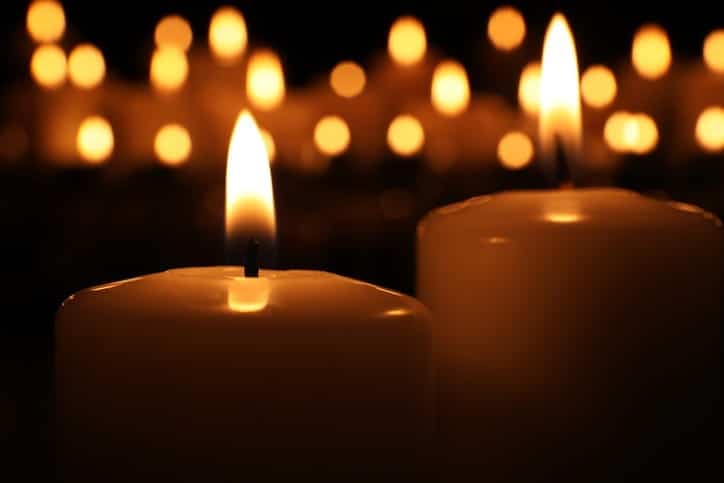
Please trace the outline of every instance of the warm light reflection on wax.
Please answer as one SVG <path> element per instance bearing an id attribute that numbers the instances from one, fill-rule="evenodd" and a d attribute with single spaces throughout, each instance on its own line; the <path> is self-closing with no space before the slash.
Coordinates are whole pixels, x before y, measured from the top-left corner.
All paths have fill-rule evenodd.
<path id="1" fill-rule="evenodd" d="M 157 47 L 174 47 L 186 52 L 191 46 L 193 39 L 193 33 L 188 21 L 179 15 L 168 15 L 161 19 L 157 25 L 154 34 L 154 39 Z"/>
<path id="2" fill-rule="evenodd" d="M 228 153 L 226 173 L 226 201 L 225 222 L 227 239 L 233 238 L 235 233 L 246 232 L 274 237 L 276 230 L 276 226 L 270 166 L 264 142 L 257 125 L 251 114 L 245 110 L 239 116 L 232 133 Z"/>
<path id="3" fill-rule="evenodd" d="M 154 87 L 159 91 L 165 93 L 169 93 L 177 91 L 184 85 L 188 75 L 188 63 L 185 53 L 179 48 L 166 46 L 159 48 L 152 54 L 150 73 L 150 80 Z"/>
<path id="4" fill-rule="evenodd" d="M 563 150 L 568 160 L 579 160 L 581 149 L 581 132 L 582 128 L 578 65 L 574 41 L 571 31 L 564 16 L 556 13 L 551 21 L 545 36 L 541 70 L 539 136 L 541 154 L 549 161 L 557 155 L 557 140 L 561 142 Z"/>
<path id="5" fill-rule="evenodd" d="M 249 313 L 262 311 L 268 304 L 271 291 L 270 280 L 263 276 L 257 278 L 239 277 L 234 277 L 227 286 L 227 307 L 232 311 L 242 313 Z"/>
<path id="6" fill-rule="evenodd" d="M 61 38 L 65 30 L 66 22 L 63 7 L 59 2 L 50 0 L 38 0 L 32 2 L 28 8 L 26 20 L 26 27 L 32 39 L 37 42 L 41 43 L 56 42 Z"/>
<path id="7" fill-rule="evenodd" d="M 70 54 L 68 60 L 68 71 L 69 77 L 72 83 L 77 86 L 84 89 L 89 89 L 98 86 L 103 80 L 105 76 L 106 68 L 103 55 L 99 49 L 90 44 L 80 44 L 73 49 Z"/>
<path id="8" fill-rule="evenodd" d="M 540 86 L 541 66 L 539 62 L 532 62 L 525 66 L 521 73 L 518 91 L 518 96 L 519 104 L 523 111 L 532 116 L 538 114 L 540 106 Z"/>
<path id="9" fill-rule="evenodd" d="M 92 116 L 83 120 L 79 127 L 76 140 L 76 144 L 79 155 L 90 164 L 99 164 L 104 162 L 112 153 L 114 146 L 114 139 L 112 127 L 108 121 L 100 116 Z"/>
<path id="10" fill-rule="evenodd" d="M 339 116 L 334 115 L 330 116 L 326 116 L 319 120 L 314 129 L 314 138 L 315 144 L 321 153 L 330 156 L 334 156 L 339 155 L 346 151 L 350 143 L 351 136 L 349 128 L 344 119 Z"/>
<path id="11" fill-rule="evenodd" d="M 524 19 L 521 13 L 515 8 L 508 6 L 504 6 L 498 8 L 492 13 L 488 23 L 487 30 L 488 36 L 490 40 L 497 49 L 505 51 L 509 51 L 515 49 L 523 42 L 526 32 L 526 27 Z"/>
<path id="12" fill-rule="evenodd" d="M 405 16 L 397 19 L 393 24 L 390 29 L 388 40 L 388 53 L 395 62 L 403 66 L 409 66 L 418 63 L 425 55 L 427 48 L 427 43 L 425 30 L 423 25 L 418 19 L 409 16 Z"/>
<path id="13" fill-rule="evenodd" d="M 437 111 L 447 116 L 455 116 L 461 113 L 467 108 L 470 101 L 470 90 L 467 75 L 464 68 L 459 62 L 448 60 L 440 63 L 434 70 L 431 89 L 431 100 L 433 105 Z"/>
<path id="14" fill-rule="evenodd" d="M 154 150 L 158 158 L 161 163 L 170 166 L 177 166 L 186 162 L 191 152 L 192 144 L 190 135 L 184 127 L 178 124 L 166 124 L 157 133 L 154 142 Z"/>
<path id="15" fill-rule="evenodd" d="M 30 68 L 33 79 L 42 87 L 49 89 L 53 89 L 62 85 L 65 81 L 67 70 L 67 63 L 65 54 L 61 48 L 56 45 L 43 45 L 36 48 L 31 58 L 31 63 Z"/>
<path id="16" fill-rule="evenodd" d="M 394 118 L 390 124 L 387 133 L 387 141 L 391 150 L 398 155 L 404 157 L 409 157 L 415 155 L 421 150 L 425 140 L 424 130 L 419 120 L 415 117 L 409 114 L 401 114 Z"/>
<path id="17" fill-rule="evenodd" d="M 246 86 L 246 91 L 249 101 L 256 107 L 263 110 L 271 110 L 279 106 L 283 100 L 285 95 L 285 84 L 284 75 L 281 63 L 278 56 L 274 52 L 267 50 L 261 50 L 252 54 L 247 67 Z"/>
<path id="18" fill-rule="evenodd" d="M 667 33 L 662 27 L 652 24 L 648 24 L 640 28 L 636 33 L 633 40 L 631 57 L 633 65 L 641 76 L 647 79 L 652 80 L 662 77 L 669 69 L 671 62 L 671 50 Z"/>
<path id="19" fill-rule="evenodd" d="M 243 16 L 239 11 L 232 7 L 220 7 L 213 15 L 210 24 L 208 37 L 210 49 L 215 57 L 222 63 L 227 64 L 232 63 L 240 57 L 246 48 L 248 39 L 246 23 Z"/>

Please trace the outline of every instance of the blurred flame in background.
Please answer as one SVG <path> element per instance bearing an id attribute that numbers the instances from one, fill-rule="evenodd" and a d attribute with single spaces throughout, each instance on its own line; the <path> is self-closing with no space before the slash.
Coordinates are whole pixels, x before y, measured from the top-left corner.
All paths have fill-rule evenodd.
<path id="1" fill-rule="evenodd" d="M 711 32 L 705 39 L 703 47 L 703 57 L 706 63 L 712 71 L 719 73 L 724 73 L 724 29 L 718 29 Z"/>
<path id="2" fill-rule="evenodd" d="M 190 135 L 186 129 L 181 124 L 166 124 L 160 128 L 155 137 L 154 144 L 154 150 L 160 162 L 165 165 L 172 166 L 177 166 L 186 162 L 191 152 L 192 147 L 192 143 Z"/>
<path id="3" fill-rule="evenodd" d="M 112 128 L 109 122 L 101 116 L 90 116 L 82 121 L 78 130 L 76 141 L 77 150 L 81 157 L 90 164 L 99 164 L 103 162 L 111 155 L 114 145 L 114 138 Z"/>
<path id="4" fill-rule="evenodd" d="M 526 34 L 526 28 L 525 21 L 521 13 L 515 8 L 508 6 L 503 6 L 496 9 L 491 15 L 488 22 L 487 31 L 488 36 L 493 45 L 498 49 L 504 51 L 510 51 L 520 46 L 524 39 Z"/>
<path id="5" fill-rule="evenodd" d="M 349 146 L 351 137 L 349 128 L 344 119 L 339 116 L 334 115 L 326 116 L 319 120 L 314 129 L 314 138 L 315 144 L 321 153 L 330 156 L 334 156 L 339 155 L 345 152 Z"/>
<path id="6" fill-rule="evenodd" d="M 169 15 L 162 18 L 156 26 L 154 34 L 154 39 L 157 47 L 174 47 L 186 52 L 191 46 L 193 39 L 193 33 L 188 21 L 179 15 Z"/>
<path id="7" fill-rule="evenodd" d="M 425 139 L 425 135 L 422 125 L 418 119 L 410 114 L 400 114 L 391 121 L 387 133 L 387 141 L 390 148 L 395 154 L 404 157 L 409 157 L 415 155 L 422 149 Z"/>
<path id="8" fill-rule="evenodd" d="M 366 78 L 364 70 L 359 64 L 351 61 L 344 61 L 335 66 L 330 75 L 330 84 L 335 93 L 340 96 L 346 98 L 351 98 L 360 94 L 363 90 L 366 82 Z"/>
<path id="9" fill-rule="evenodd" d="M 531 62 L 525 66 L 521 73 L 518 90 L 518 98 L 520 107 L 529 115 L 534 116 L 538 114 L 540 106 L 540 88 L 541 66 L 540 62 Z"/>
<path id="10" fill-rule="evenodd" d="M 655 148 L 658 143 L 658 129 L 654 120 L 648 115 L 644 113 L 632 113 L 625 111 L 616 111 L 607 120 L 604 127 L 604 138 L 606 142 L 613 151 L 621 153 L 632 153 L 640 155 L 649 153 Z"/>
<path id="11" fill-rule="evenodd" d="M 42 45 L 36 48 L 31 58 L 31 74 L 34 80 L 42 87 L 50 89 L 57 88 L 65 82 L 67 67 L 66 57 L 64 51 L 56 45 L 51 44 L 47 45 Z"/>
<path id="12" fill-rule="evenodd" d="M 256 107 L 262 110 L 271 110 L 279 106 L 283 100 L 285 95 L 285 81 L 282 66 L 278 56 L 273 52 L 269 50 L 259 50 L 251 55 L 247 66 L 246 85 L 246 91 L 249 101 Z"/>
<path id="13" fill-rule="evenodd" d="M 699 145 L 705 150 L 709 152 L 716 152 L 724 150 L 724 108 L 717 106 L 711 106 L 701 112 L 696 123 L 695 134 Z"/>
<path id="14" fill-rule="evenodd" d="M 417 63 L 422 60 L 425 55 L 427 48 L 427 42 L 425 30 L 423 24 L 416 18 L 409 16 L 405 16 L 397 19 L 393 24 L 390 29 L 388 40 L 388 51 L 391 58 L 398 64 L 404 66 L 409 66 Z"/>
<path id="15" fill-rule="evenodd" d="M 672 58 L 670 45 L 667 33 L 662 27 L 654 24 L 647 24 L 638 29 L 633 40 L 631 57 L 633 65 L 641 76 L 647 79 L 654 80 L 659 78 L 666 74 L 671 64 Z"/>
<path id="16" fill-rule="evenodd" d="M 89 89 L 98 86 L 103 80 L 105 76 L 106 68 L 103 55 L 99 49 L 90 44 L 80 44 L 73 49 L 70 54 L 68 60 L 68 71 L 71 82 L 78 87 L 85 89 Z"/>
<path id="17" fill-rule="evenodd" d="M 66 22 L 64 11 L 62 6 L 59 2 L 48 0 L 38 0 L 32 2 L 29 6 L 26 19 L 26 27 L 31 38 L 37 42 L 42 43 L 56 42 L 61 38 L 65 30 Z"/>
<path id="18" fill-rule="evenodd" d="M 221 63 L 228 64 L 232 63 L 240 58 L 247 46 L 248 38 L 246 23 L 242 14 L 237 9 L 227 6 L 218 9 L 213 15 L 210 24 L 208 38 L 210 47 L 213 54 Z"/>
<path id="19" fill-rule="evenodd" d="M 617 86 L 615 77 L 612 71 L 608 68 L 602 65 L 595 65 L 588 68 L 584 73 L 581 80 L 581 93 L 583 101 L 590 107 L 598 109 L 604 108 L 612 103 L 617 93 Z"/>
<path id="20" fill-rule="evenodd" d="M 497 154 L 501 164 L 506 168 L 513 170 L 519 170 L 529 165 L 533 157 L 534 151 L 533 143 L 529 136 L 522 132 L 518 131 L 513 131 L 505 134 L 498 143 L 497 150 Z"/>
<path id="21" fill-rule="evenodd" d="M 458 61 L 448 60 L 440 63 L 435 69 L 433 76 L 431 90 L 431 97 L 432 103 L 437 111 L 447 116 L 455 116 L 460 114 L 468 107 L 470 100 L 470 90 L 467 75 L 465 69 Z"/>
<path id="22" fill-rule="evenodd" d="M 183 86 L 188 76 L 188 63 L 185 53 L 177 47 L 165 46 L 155 50 L 152 56 L 150 71 L 150 77 L 152 85 L 160 92 L 169 93 L 177 91 Z"/>
<path id="23" fill-rule="evenodd" d="M 260 128 L 260 133 L 264 142 L 265 147 L 270 164 L 275 160 L 276 154 L 276 147 L 274 139 L 271 133 L 267 130 Z"/>

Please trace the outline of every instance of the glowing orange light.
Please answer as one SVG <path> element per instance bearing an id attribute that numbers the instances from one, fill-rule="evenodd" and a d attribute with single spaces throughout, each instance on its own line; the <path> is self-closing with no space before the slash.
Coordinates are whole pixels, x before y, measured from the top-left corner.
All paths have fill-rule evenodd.
<path id="1" fill-rule="evenodd" d="M 246 313 L 250 313 L 262 311 L 268 304 L 271 292 L 271 287 L 269 278 L 263 277 L 236 277 L 232 279 L 227 287 L 227 305 L 229 309 L 235 312 Z"/>
<path id="2" fill-rule="evenodd" d="M 654 149 L 658 142 L 658 130 L 654 121 L 651 117 L 643 113 L 631 113 L 624 111 L 617 111 L 609 117 L 604 127 L 604 138 L 609 147 L 614 151 L 624 153 L 646 154 Z"/>
<path id="3" fill-rule="evenodd" d="M 178 91 L 184 84 L 188 75 L 188 63 L 185 55 L 183 51 L 175 47 L 163 47 L 158 49 L 152 54 L 150 73 L 151 82 L 156 89 L 162 92 L 168 93 Z"/>
<path id="4" fill-rule="evenodd" d="M 640 28 L 635 34 L 632 47 L 632 63 L 642 77 L 653 80 L 662 77 L 669 69 L 671 62 L 671 50 L 667 33 L 663 28 L 657 25 L 649 24 Z"/>
<path id="5" fill-rule="evenodd" d="M 355 63 L 350 61 L 347 61 L 337 64 L 330 74 L 330 83 L 334 91 L 341 97 L 350 98 L 357 96 L 363 91 L 366 81 L 365 73 L 362 67 Z"/>
<path id="6" fill-rule="evenodd" d="M 231 63 L 238 59 L 247 47 L 247 29 L 245 20 L 241 13 L 233 7 L 222 7 L 213 14 L 209 29 L 209 44 L 213 54 L 217 59 L 223 63 Z"/>
<path id="7" fill-rule="evenodd" d="M 578 65 L 574 41 L 572 34 L 565 18 L 562 14 L 556 14 L 551 21 L 545 36 L 541 71 L 540 102 L 539 135 L 542 155 L 549 160 L 556 156 L 557 140 L 561 142 L 563 150 L 570 161 L 580 158 L 581 146 L 581 132 L 582 128 Z"/>
<path id="8" fill-rule="evenodd" d="M 248 111 L 243 111 L 239 116 L 231 136 L 228 154 L 226 176 L 226 213 L 225 220 L 227 237 L 231 238 L 238 230 L 245 230 L 274 237 L 276 230 L 276 226 L 270 166 L 264 142 L 254 118 Z"/>
<path id="9" fill-rule="evenodd" d="M 68 67 L 69 77 L 72 83 L 81 88 L 88 89 L 95 87 L 101 83 L 105 75 L 106 68 L 104 58 L 100 50 L 91 44 L 80 44 L 73 49 L 70 54 L 68 60 Z"/>
<path id="10" fill-rule="evenodd" d="M 169 15 L 161 19 L 157 25 L 154 34 L 155 43 L 157 47 L 174 47 L 186 52 L 190 47 L 193 40 L 193 33 L 190 25 L 188 21 L 179 15 Z"/>
<path id="11" fill-rule="evenodd" d="M 617 91 L 617 86 L 615 77 L 612 71 L 607 67 L 600 65 L 595 65 L 588 68 L 584 73 L 581 80 L 581 93 L 584 102 L 591 107 L 598 109 L 608 106 L 612 102 L 616 95 Z"/>
<path id="12" fill-rule="evenodd" d="M 350 131 L 348 126 L 344 119 L 338 116 L 326 116 L 319 120 L 314 129 L 314 140 L 317 147 L 321 153 L 331 156 L 342 154 L 348 148 L 350 141 Z"/>
<path id="13" fill-rule="evenodd" d="M 514 131 L 506 134 L 502 137 L 498 145 L 497 150 L 498 157 L 502 165 L 507 168 L 513 170 L 518 170 L 527 166 L 531 161 L 533 156 L 534 150 L 533 144 L 530 138 L 524 133 L 518 131 Z"/>
<path id="14" fill-rule="evenodd" d="M 438 65 L 434 71 L 431 90 L 431 99 L 434 107 L 441 113 L 448 116 L 454 116 L 463 112 L 468 106 L 470 99 L 470 92 L 467 75 L 463 66 L 459 63 L 455 61 L 444 61 Z"/>
<path id="15" fill-rule="evenodd" d="M 400 156 L 407 157 L 412 156 L 419 152 L 424 144 L 425 138 L 423 127 L 417 118 L 409 114 L 401 114 L 394 118 L 390 124 L 387 133 L 387 141 L 390 148 L 393 152 Z"/>
<path id="16" fill-rule="evenodd" d="M 177 166 L 187 161 L 192 149 L 192 144 L 190 135 L 184 127 L 178 124 L 166 124 L 157 133 L 154 142 L 154 150 L 161 163 L 170 166 Z"/>
<path id="17" fill-rule="evenodd" d="M 409 66 L 421 61 L 426 52 L 427 46 L 426 33 L 423 25 L 418 19 L 408 16 L 397 18 L 391 27 L 388 39 L 388 50 L 389 54 L 396 63 L 405 66 Z"/>
<path id="18" fill-rule="evenodd" d="M 26 20 L 26 25 L 28 32 L 33 40 L 41 43 L 56 42 L 61 38 L 65 30 L 66 22 L 63 7 L 57 1 L 47 0 L 37 0 L 32 2 L 28 8 Z"/>
<path id="19" fill-rule="evenodd" d="M 724 73 L 724 29 L 718 29 L 711 32 L 705 39 L 703 49 L 703 56 L 706 63 L 710 69 L 718 73 Z"/>
<path id="20" fill-rule="evenodd" d="M 40 86 L 50 89 L 56 88 L 63 84 L 65 80 L 67 70 L 67 66 L 65 54 L 61 48 L 55 45 L 43 45 L 36 48 L 31 58 L 31 74 L 33 78 Z"/>
<path id="21" fill-rule="evenodd" d="M 537 62 L 532 62 L 527 65 L 521 73 L 518 91 L 518 96 L 519 104 L 524 111 L 530 115 L 537 115 L 540 107 L 540 87 L 541 65 Z"/>
<path id="22" fill-rule="evenodd" d="M 268 131 L 260 127 L 260 133 L 263 139 L 269 161 L 273 164 L 276 157 L 276 145 L 272 134 Z"/>
<path id="23" fill-rule="evenodd" d="M 105 119 L 99 116 L 91 116 L 82 121 L 78 130 L 76 141 L 77 150 L 82 158 L 91 164 L 99 164 L 103 162 L 111 155 L 114 145 L 114 138 L 112 128 L 109 122 Z"/>
<path id="24" fill-rule="evenodd" d="M 724 108 L 717 106 L 713 106 L 705 109 L 699 116 L 696 125 L 695 131 L 697 140 L 700 146 L 706 151 L 715 152 L 724 150 Z"/>
<path id="25" fill-rule="evenodd" d="M 285 85 L 284 76 L 281 63 L 278 56 L 274 52 L 267 50 L 262 50 L 254 53 L 250 58 L 247 69 L 246 86 L 247 97 L 254 106 L 263 110 L 270 110 L 279 106 L 283 100 L 285 95 Z"/>
<path id="26" fill-rule="evenodd" d="M 526 31 L 526 27 L 524 19 L 521 13 L 515 8 L 508 6 L 504 6 L 496 9 L 492 14 L 489 20 L 487 29 L 488 37 L 496 48 L 500 50 L 507 51 L 513 50 L 521 44 L 525 37 Z"/>

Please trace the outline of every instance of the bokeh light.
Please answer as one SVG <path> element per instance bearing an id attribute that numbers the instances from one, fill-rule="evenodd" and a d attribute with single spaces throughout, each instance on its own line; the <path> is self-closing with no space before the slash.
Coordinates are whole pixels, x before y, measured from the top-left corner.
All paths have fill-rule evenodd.
<path id="1" fill-rule="evenodd" d="M 175 47 L 185 52 L 190 48 L 193 40 L 193 33 L 190 25 L 188 21 L 179 15 L 168 15 L 161 19 L 156 27 L 154 35 L 155 42 L 157 47 Z"/>
<path id="2" fill-rule="evenodd" d="M 209 45 L 215 57 L 223 63 L 231 63 L 238 59 L 246 48 L 248 39 L 247 27 L 243 15 L 236 9 L 228 6 L 219 8 L 213 15 L 210 23 L 209 32 Z"/>
<path id="3" fill-rule="evenodd" d="M 272 135 L 267 129 L 259 128 L 260 133 L 264 142 L 267 153 L 268 158 L 271 164 L 275 160 L 276 156 L 276 145 L 274 139 Z"/>
<path id="4" fill-rule="evenodd" d="M 420 21 L 413 17 L 405 16 L 397 19 L 393 24 L 390 29 L 388 41 L 388 50 L 389 54 L 396 63 L 405 66 L 409 66 L 421 61 L 426 52 L 427 46 L 427 41 L 424 27 Z"/>
<path id="5" fill-rule="evenodd" d="M 65 30 L 66 24 L 65 16 L 63 8 L 59 2 L 50 0 L 38 0 L 32 2 L 28 8 L 26 20 L 26 25 L 28 32 L 33 40 L 41 43 L 56 42 L 61 38 Z"/>
<path id="6" fill-rule="evenodd" d="M 436 68 L 433 75 L 431 91 L 431 98 L 433 106 L 441 113 L 448 116 L 454 116 L 463 112 L 468 106 L 470 99 L 470 90 L 467 75 L 463 66 L 459 63 L 455 61 L 443 61 Z"/>
<path id="7" fill-rule="evenodd" d="M 497 148 L 497 154 L 501 164 L 508 169 L 515 170 L 519 170 L 529 165 L 533 157 L 534 151 L 534 146 L 529 136 L 522 132 L 516 131 L 512 131 L 504 135 L 499 142 Z"/>
<path id="8" fill-rule="evenodd" d="M 672 57 L 671 50 L 667 33 L 662 27 L 652 24 L 648 24 L 640 28 L 635 34 L 632 47 L 632 62 L 637 71 L 642 77 L 652 80 L 662 77 L 668 70 L 671 64 Z"/>
<path id="9" fill-rule="evenodd" d="M 51 44 L 47 45 L 42 45 L 36 48 L 31 58 L 31 64 L 30 68 L 32 77 L 40 86 L 50 89 L 56 88 L 63 84 L 66 78 L 67 66 L 66 56 L 63 50 L 56 45 Z"/>
<path id="10" fill-rule="evenodd" d="M 525 66 L 521 73 L 518 91 L 518 96 L 519 104 L 523 111 L 530 115 L 534 115 L 538 114 L 540 107 L 540 90 L 541 64 L 538 62 L 532 62 Z"/>
<path id="11" fill-rule="evenodd" d="M 346 151 L 350 143 L 350 130 L 345 120 L 338 116 L 334 115 L 326 116 L 319 120 L 314 129 L 314 140 L 318 150 L 325 155 L 334 156 L 341 154 Z"/>
<path id="12" fill-rule="evenodd" d="M 155 50 L 151 60 L 150 77 L 152 85 L 158 90 L 162 92 L 169 93 L 179 90 L 184 84 L 188 76 L 188 63 L 185 53 L 181 50 L 175 47 L 163 47 Z"/>
<path id="13" fill-rule="evenodd" d="M 81 158 L 91 164 L 99 164 L 103 162 L 111 155 L 114 145 L 114 138 L 112 128 L 109 122 L 101 116 L 91 116 L 82 121 L 78 130 L 76 141 L 76 146 Z"/>
<path id="14" fill-rule="evenodd" d="M 68 71 L 69 77 L 72 83 L 80 88 L 89 89 L 95 87 L 101 83 L 105 76 L 106 68 L 104 58 L 102 52 L 97 48 L 90 44 L 80 44 L 73 49 L 70 54 L 68 60 Z"/>
<path id="15" fill-rule="evenodd" d="M 264 110 L 270 110 L 279 106 L 283 100 L 285 95 L 285 84 L 284 75 L 281 63 L 278 56 L 274 52 L 267 50 L 260 50 L 251 55 L 247 68 L 246 85 L 246 93 L 249 100 L 255 107 Z"/>
<path id="16" fill-rule="evenodd" d="M 724 150 L 724 108 L 717 106 L 711 106 L 702 111 L 697 120 L 695 131 L 697 142 L 704 150 L 711 152 L 715 152 Z"/>
<path id="17" fill-rule="evenodd" d="M 492 14 L 488 22 L 487 31 L 489 39 L 497 49 L 505 51 L 510 51 L 521 45 L 525 37 L 526 31 L 526 27 L 524 19 L 521 13 L 515 8 L 508 6 L 504 6 L 496 9 Z"/>
<path id="18" fill-rule="evenodd" d="M 624 111 L 617 111 L 610 116 L 607 120 L 604 127 L 604 138 L 609 147 L 615 152 L 624 153 L 628 152 L 642 155 L 650 152 L 657 146 L 659 138 L 658 129 L 655 122 L 649 115 L 642 113 L 632 113 Z"/>
<path id="19" fill-rule="evenodd" d="M 157 133 L 154 142 L 154 151 L 156 155 L 161 163 L 170 166 L 177 166 L 182 164 L 188 160 L 192 147 L 192 143 L 190 135 L 186 128 L 178 124 L 166 124 Z"/>
<path id="20" fill-rule="evenodd" d="M 598 109 L 604 108 L 612 103 L 617 93 L 617 86 L 615 77 L 612 71 L 608 68 L 602 65 L 595 65 L 588 68 L 584 73 L 581 80 L 581 93 L 583 100 L 588 106 Z"/>
<path id="21" fill-rule="evenodd" d="M 718 73 L 724 73 L 724 29 L 718 29 L 711 32 L 705 39 L 703 47 L 703 56 L 706 63 L 710 69 Z"/>
<path id="22" fill-rule="evenodd" d="M 415 117 L 409 114 L 399 114 L 390 124 L 387 133 L 387 141 L 390 148 L 395 154 L 404 157 L 409 157 L 418 153 L 422 148 L 424 144 L 425 138 L 424 130 L 419 120 Z"/>
<path id="23" fill-rule="evenodd" d="M 366 78 L 364 70 L 359 64 L 351 61 L 345 61 L 336 65 L 332 71 L 330 77 L 330 84 L 335 93 L 342 97 L 351 98 L 360 94 L 363 90 L 366 82 Z"/>

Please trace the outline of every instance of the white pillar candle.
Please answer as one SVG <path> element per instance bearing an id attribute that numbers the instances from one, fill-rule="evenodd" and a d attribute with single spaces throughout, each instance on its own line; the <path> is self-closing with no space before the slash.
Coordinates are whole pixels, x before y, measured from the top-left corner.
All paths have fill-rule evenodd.
<path id="1" fill-rule="evenodd" d="M 412 298 L 351 279 L 323 272 L 262 270 L 256 278 L 247 270 L 237 266 L 176 269 L 87 289 L 66 299 L 56 318 L 56 380 L 60 475 L 62 481 L 147 481 L 152 478 L 167 481 L 276 481 L 275 477 L 314 476 L 315 481 L 329 477 L 349 481 L 351 476 L 408 475 L 418 470 L 431 427 L 431 371 L 428 309 Z M 261 138 L 250 115 L 242 115 L 231 139 L 227 186 L 227 231 L 232 242 L 242 235 L 236 224 L 251 218 L 252 230 L 264 240 L 274 229 L 270 174 Z"/>
<path id="2" fill-rule="evenodd" d="M 650 448 L 643 441 L 656 444 L 678 431 L 677 425 L 687 419 L 691 421 L 711 410 L 719 382 L 706 371 L 718 370 L 718 346 L 721 311 L 723 234 L 719 219 L 701 209 L 684 204 L 658 201 L 622 189 L 588 189 L 506 192 L 472 199 L 438 209 L 427 215 L 418 227 L 418 296 L 433 312 L 433 341 L 438 363 L 439 449 L 448 477 L 456 470 L 480 469 L 486 481 L 539 481 L 553 475 L 571 474 L 582 461 L 611 468 L 615 452 L 603 451 L 615 447 L 623 453 L 636 447 L 642 465 Z M 553 104 L 550 114 L 542 113 L 542 140 L 559 137 L 570 158 L 577 154 L 579 109 Z M 578 104 L 577 71 L 574 64 L 573 82 L 553 82 L 554 95 L 573 95 Z M 546 132 L 545 123 L 571 128 L 568 134 Z M 561 27 L 562 16 L 546 36 L 546 50 L 551 31 Z M 553 47 L 557 54 L 569 50 L 559 44 Z M 571 66 L 570 60 L 558 66 L 562 72 Z M 678 413 L 673 408 L 687 409 L 679 417 L 668 418 Z"/>

